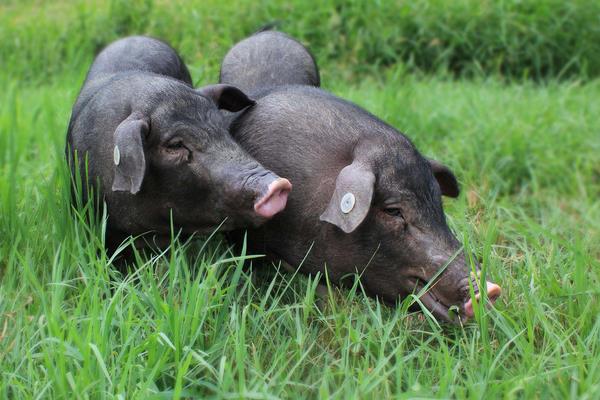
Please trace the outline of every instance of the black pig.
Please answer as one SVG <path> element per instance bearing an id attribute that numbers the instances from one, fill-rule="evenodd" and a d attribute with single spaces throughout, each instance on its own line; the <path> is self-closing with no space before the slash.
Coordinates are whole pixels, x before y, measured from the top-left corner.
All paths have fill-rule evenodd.
<path id="1" fill-rule="evenodd" d="M 127 236 L 153 232 L 155 244 L 162 248 L 168 241 L 171 221 L 185 234 L 210 232 L 225 220 L 223 230 L 261 224 L 284 208 L 291 186 L 289 182 L 266 169 L 237 145 L 229 135 L 226 121 L 220 110 L 238 111 L 255 103 L 241 91 L 231 85 L 213 85 L 196 90 L 192 88 L 189 72 L 176 52 L 166 43 L 148 37 L 129 37 L 115 42 L 102 51 L 93 63 L 73 109 L 67 136 L 67 155 L 73 172 L 86 176 L 100 198 L 106 201 L 108 213 L 107 246 L 113 249 Z"/>
<path id="2" fill-rule="evenodd" d="M 231 130 L 233 136 L 251 155 L 268 168 L 291 179 L 295 186 L 285 211 L 261 227 L 248 232 L 250 249 L 284 261 L 295 267 L 302 264 L 301 271 L 309 274 L 326 269 L 333 282 L 338 283 L 348 274 L 359 273 L 366 292 L 391 303 L 432 283 L 430 288 L 420 299 L 437 318 L 448 321 L 457 321 L 450 310 L 455 305 L 461 316 L 473 316 L 473 304 L 468 290 L 471 282 L 479 299 L 479 289 L 459 243 L 448 227 L 442 207 L 441 195 L 458 197 L 459 188 L 454 174 L 441 163 L 424 158 L 404 135 L 361 108 L 319 89 L 308 86 L 288 85 L 260 80 L 265 89 L 254 87 L 253 92 L 261 94 L 257 104 L 243 113 L 234 123 Z M 487 281 L 486 293 L 493 302 L 500 294 L 500 286 Z M 245 66 L 250 73 L 247 79 L 253 88 L 256 74 L 253 66 Z M 238 72 L 236 83 L 242 84 L 245 78 L 242 72 Z M 253 46 L 254 58 L 260 58 L 260 50 Z M 432 282 L 437 273 L 449 261 L 447 268 Z M 271 66 L 264 66 L 273 76 L 277 75 Z M 222 75 L 227 75 L 226 65 L 222 65 Z"/>

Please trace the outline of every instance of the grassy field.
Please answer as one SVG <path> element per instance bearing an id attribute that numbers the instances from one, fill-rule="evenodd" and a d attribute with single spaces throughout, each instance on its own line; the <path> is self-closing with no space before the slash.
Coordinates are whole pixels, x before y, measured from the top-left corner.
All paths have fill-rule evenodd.
<path id="1" fill-rule="evenodd" d="M 268 0 L 225 2 L 215 0 L 3 0 L 0 5 L 0 61 L 9 64 L 12 75 L 29 80 L 47 80 L 49 76 L 68 73 L 88 61 L 91 55 L 106 43 L 123 35 L 145 32 L 170 40 L 191 63 L 202 59 L 197 72 L 210 77 L 231 43 L 267 24 L 279 25 L 287 32 L 309 43 L 320 62 L 343 64 L 341 73 L 356 80 L 356 74 L 377 73 L 380 68 L 402 63 L 413 72 L 434 72 L 445 70 L 456 76 L 476 76 L 482 73 L 492 73 L 510 78 L 543 80 L 554 78 L 588 79 L 600 76 L 600 2 L 592 0 L 420 0 L 402 1 L 360 0 L 324 0 L 317 3 L 301 0 L 274 1 Z"/>
<path id="2" fill-rule="evenodd" d="M 516 79 L 508 79 L 502 69 L 484 69 L 466 79 L 443 62 L 431 70 L 363 51 L 378 40 L 372 27 L 362 27 L 364 3 L 353 1 L 342 24 L 356 35 L 347 42 L 355 44 L 335 58 L 339 32 L 325 11 L 336 2 L 312 10 L 296 1 L 290 6 L 268 3 L 229 5 L 208 1 L 195 10 L 178 3 L 137 1 L 121 19 L 111 17 L 126 9 L 123 2 L 5 2 L 0 5 L 0 284 L 0 398 L 8 398 L 368 398 L 600 398 L 600 83 L 589 70 L 569 70 L 564 59 L 544 81 L 522 79 L 526 64 L 515 70 Z M 174 240 L 172 253 L 141 259 L 136 273 L 125 277 L 114 270 L 102 248 L 103 217 L 72 210 L 69 205 L 69 183 L 63 158 L 64 140 L 70 110 L 96 47 L 120 35 L 137 32 L 167 37 L 181 47 L 197 83 L 216 81 L 219 61 L 229 46 L 262 23 L 285 18 L 286 6 L 293 17 L 307 13 L 281 28 L 299 35 L 316 50 L 326 88 L 357 103 L 406 133 L 423 153 L 448 163 L 459 178 L 464 192 L 459 199 L 444 202 L 450 225 L 505 292 L 494 308 L 478 314 L 475 320 L 461 327 L 438 326 L 436 322 L 406 310 L 407 301 L 395 310 L 365 297 L 358 284 L 351 291 L 332 288 L 330 297 L 319 307 L 315 302 L 316 279 L 255 268 L 247 272 L 254 255 L 234 254 L 219 235 L 182 244 Z M 542 35 L 549 26 L 537 26 L 539 51 L 553 48 L 561 38 Z M 519 2 L 502 2 L 495 20 L 507 20 Z M 581 27 L 581 50 L 599 24 Z M 537 1 L 541 15 L 557 2 Z M 570 7 L 574 10 L 597 6 L 579 0 Z M 146 18 L 125 18 L 146 8 Z M 419 14 L 418 5 L 441 3 L 419 1 L 410 15 Z M 177 6 L 189 8 L 176 15 Z"/>

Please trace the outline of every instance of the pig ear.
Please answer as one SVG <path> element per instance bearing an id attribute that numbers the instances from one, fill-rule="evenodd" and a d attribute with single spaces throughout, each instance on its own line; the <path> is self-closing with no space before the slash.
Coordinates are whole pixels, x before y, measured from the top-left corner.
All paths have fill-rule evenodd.
<path id="1" fill-rule="evenodd" d="M 335 189 L 329 204 L 324 213 L 320 216 L 320 220 L 336 225 L 346 233 L 351 233 L 361 224 L 367 215 L 371 206 L 375 181 L 375 177 L 369 167 L 359 162 L 355 162 L 341 170 L 336 180 Z"/>
<path id="2" fill-rule="evenodd" d="M 435 160 L 429 159 L 429 163 L 431 167 L 433 174 L 437 181 L 441 189 L 442 195 L 455 198 L 458 197 L 460 192 L 458 183 L 455 176 L 450 169 L 446 166 Z"/>
<path id="3" fill-rule="evenodd" d="M 113 191 L 127 191 L 134 195 L 139 192 L 144 178 L 146 166 L 142 136 L 145 136 L 148 131 L 149 125 L 147 119 L 140 113 L 132 113 L 129 117 L 122 122 L 117 128 L 114 133 L 113 161 L 115 170 L 112 188 Z"/>
<path id="4" fill-rule="evenodd" d="M 239 111 L 247 107 L 255 104 L 254 100 L 250 98 L 243 92 L 235 86 L 224 84 L 214 84 L 216 85 L 211 85 L 198 89 L 199 94 L 212 100 L 216 104 L 219 109 L 223 109 L 234 112 Z"/>

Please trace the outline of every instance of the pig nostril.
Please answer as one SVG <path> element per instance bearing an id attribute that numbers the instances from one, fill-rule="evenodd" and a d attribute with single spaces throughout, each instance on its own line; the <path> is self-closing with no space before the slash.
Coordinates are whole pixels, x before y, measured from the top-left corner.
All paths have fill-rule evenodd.
<path id="1" fill-rule="evenodd" d="M 491 304 L 494 304 L 497 299 L 501 294 L 501 287 L 493 283 L 488 281 L 486 284 L 486 290 L 488 299 Z M 470 298 L 464 306 L 464 312 L 467 317 L 474 317 L 473 302 Z M 481 293 L 477 293 L 475 296 L 475 301 L 479 301 L 481 297 Z"/>

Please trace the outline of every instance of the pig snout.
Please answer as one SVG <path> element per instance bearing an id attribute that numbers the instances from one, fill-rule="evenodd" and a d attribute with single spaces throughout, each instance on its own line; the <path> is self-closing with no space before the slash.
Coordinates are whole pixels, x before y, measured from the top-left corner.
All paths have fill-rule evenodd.
<path id="1" fill-rule="evenodd" d="M 259 217 L 270 218 L 285 209 L 288 196 L 292 188 L 291 182 L 284 178 L 276 178 L 268 185 L 266 193 L 254 203 L 254 210 Z"/>
<path id="2" fill-rule="evenodd" d="M 492 305 L 501 294 L 501 287 L 494 283 L 487 281 L 486 286 L 487 298 Z M 473 303 L 473 299 L 469 299 L 464 305 L 464 313 L 466 317 L 470 318 L 474 316 Z M 481 297 L 481 292 L 478 292 L 475 296 L 475 301 L 479 301 Z"/>
<path id="3" fill-rule="evenodd" d="M 470 272 L 467 263 L 464 253 L 455 257 L 447 266 L 438 279 L 432 282 L 428 293 L 424 299 L 425 305 L 429 305 L 432 313 L 441 319 L 457 323 L 460 317 L 448 311 L 456 307 L 459 311 L 460 316 L 464 319 L 468 319 L 474 317 L 474 302 L 482 302 L 483 292 L 485 292 L 488 304 L 493 304 L 501 294 L 502 290 L 500 286 L 492 282 L 481 279 L 480 263 L 476 263 L 476 272 Z M 428 272 L 433 273 L 440 268 L 439 265 L 443 265 L 448 262 L 448 255 L 435 255 L 430 259 L 435 268 L 430 268 Z M 422 282 L 429 282 L 432 278 L 421 275 Z M 471 297 L 471 287 L 475 294 Z"/>
<path id="4" fill-rule="evenodd" d="M 220 195 L 224 202 L 226 212 L 239 218 L 244 222 L 237 227 L 259 226 L 286 208 L 288 197 L 292 189 L 292 185 L 288 179 L 283 178 L 255 162 L 248 162 L 241 167 L 229 165 L 220 169 L 226 173 L 214 177 L 215 182 L 224 182 Z"/>

